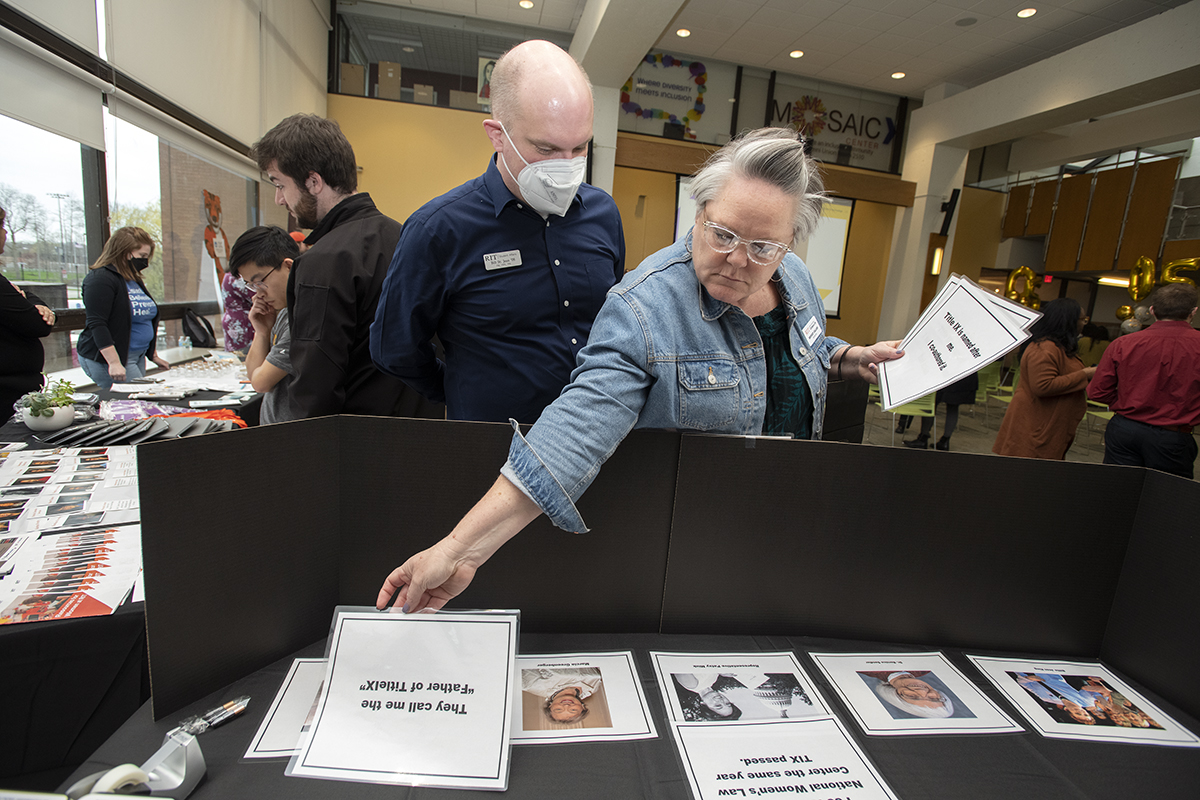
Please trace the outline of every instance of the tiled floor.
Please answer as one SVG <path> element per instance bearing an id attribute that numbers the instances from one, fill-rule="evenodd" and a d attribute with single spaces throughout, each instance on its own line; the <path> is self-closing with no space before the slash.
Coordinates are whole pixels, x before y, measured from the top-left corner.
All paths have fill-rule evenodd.
<path id="1" fill-rule="evenodd" d="M 986 407 L 982 404 L 961 406 L 958 425 L 950 441 L 950 451 L 990 454 L 1007 404 L 991 398 Z M 1092 463 L 1102 463 L 1104 450 L 1103 433 L 1106 421 L 1085 415 L 1077 430 L 1075 439 L 1065 459 L 1069 461 Z M 894 415 L 882 411 L 878 405 L 872 403 L 867 406 L 864 443 L 883 446 L 893 446 Z M 919 429 L 920 419 L 914 419 L 906 434 L 895 433 L 894 446 L 901 447 L 903 439 L 914 439 Z M 945 415 L 945 405 L 939 405 L 937 420 L 939 438 Z"/>

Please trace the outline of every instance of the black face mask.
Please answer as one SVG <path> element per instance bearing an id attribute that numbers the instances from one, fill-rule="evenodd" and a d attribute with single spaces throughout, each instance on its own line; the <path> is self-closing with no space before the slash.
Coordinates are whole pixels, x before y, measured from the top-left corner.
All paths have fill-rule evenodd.
<path id="1" fill-rule="evenodd" d="M 131 258 L 130 261 L 131 266 L 139 272 L 141 272 L 148 268 L 149 264 L 149 258 Z"/>

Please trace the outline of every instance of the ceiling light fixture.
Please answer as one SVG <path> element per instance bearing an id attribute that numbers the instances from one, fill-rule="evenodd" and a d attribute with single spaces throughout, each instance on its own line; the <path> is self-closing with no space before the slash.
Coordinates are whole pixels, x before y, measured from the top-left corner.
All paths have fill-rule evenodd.
<path id="1" fill-rule="evenodd" d="M 794 50 L 789 53 L 789 57 L 796 59 L 801 58 L 805 53 L 801 50 Z"/>
<path id="2" fill-rule="evenodd" d="M 898 80 L 903 79 L 907 75 L 903 72 L 898 72 L 891 73 L 891 77 Z"/>
<path id="3" fill-rule="evenodd" d="M 676 31 L 676 35 L 682 38 L 685 38 L 691 35 L 691 31 L 685 28 L 681 28 Z"/>
<path id="4" fill-rule="evenodd" d="M 534 4 L 531 0 L 520 0 L 519 4 L 520 8 L 529 9 L 533 8 Z"/>
<path id="5" fill-rule="evenodd" d="M 1129 279 L 1125 278 L 1103 277 L 1098 280 L 1098 284 L 1109 286 L 1128 288 L 1130 283 Z"/>
<path id="6" fill-rule="evenodd" d="M 1028 18 L 1034 16 L 1037 12 L 1037 8 L 1026 8 L 1018 12 L 1017 11 L 1017 16 L 1023 19 Z"/>
<path id="7" fill-rule="evenodd" d="M 402 51 L 406 53 L 411 53 L 415 52 L 415 48 L 411 46 L 404 46 L 403 48 L 402 46 Z"/>

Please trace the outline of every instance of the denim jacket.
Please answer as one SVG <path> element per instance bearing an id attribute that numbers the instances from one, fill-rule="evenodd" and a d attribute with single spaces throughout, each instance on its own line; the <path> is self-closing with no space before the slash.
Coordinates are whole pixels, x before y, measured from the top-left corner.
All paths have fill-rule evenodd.
<path id="1" fill-rule="evenodd" d="M 559 528 L 580 533 L 587 530 L 574 504 L 632 428 L 671 429 L 760 436 L 765 414 L 767 380 L 764 347 L 753 320 L 738 307 L 713 299 L 699 282 L 691 260 L 691 235 L 651 256 L 609 291 L 586 345 L 581 351 L 569 384 L 524 437 L 517 429 L 502 474 L 525 492 Z M 826 335 L 824 307 L 811 276 L 801 260 L 789 252 L 775 276 L 783 275 L 778 287 L 790 321 L 791 350 L 807 381 L 813 402 L 813 439 L 821 438 L 830 358 L 846 342 Z"/>

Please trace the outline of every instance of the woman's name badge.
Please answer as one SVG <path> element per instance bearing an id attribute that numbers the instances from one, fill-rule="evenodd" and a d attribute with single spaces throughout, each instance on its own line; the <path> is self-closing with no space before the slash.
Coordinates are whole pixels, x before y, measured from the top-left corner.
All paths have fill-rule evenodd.
<path id="1" fill-rule="evenodd" d="M 503 252 L 485 254 L 483 257 L 485 268 L 488 271 L 513 267 L 522 265 L 521 255 L 519 250 L 512 250 Z"/>
<path id="2" fill-rule="evenodd" d="M 821 332 L 820 326 L 816 318 L 811 318 L 804 326 L 802 330 L 802 334 L 809 347 L 813 347 Z"/>

